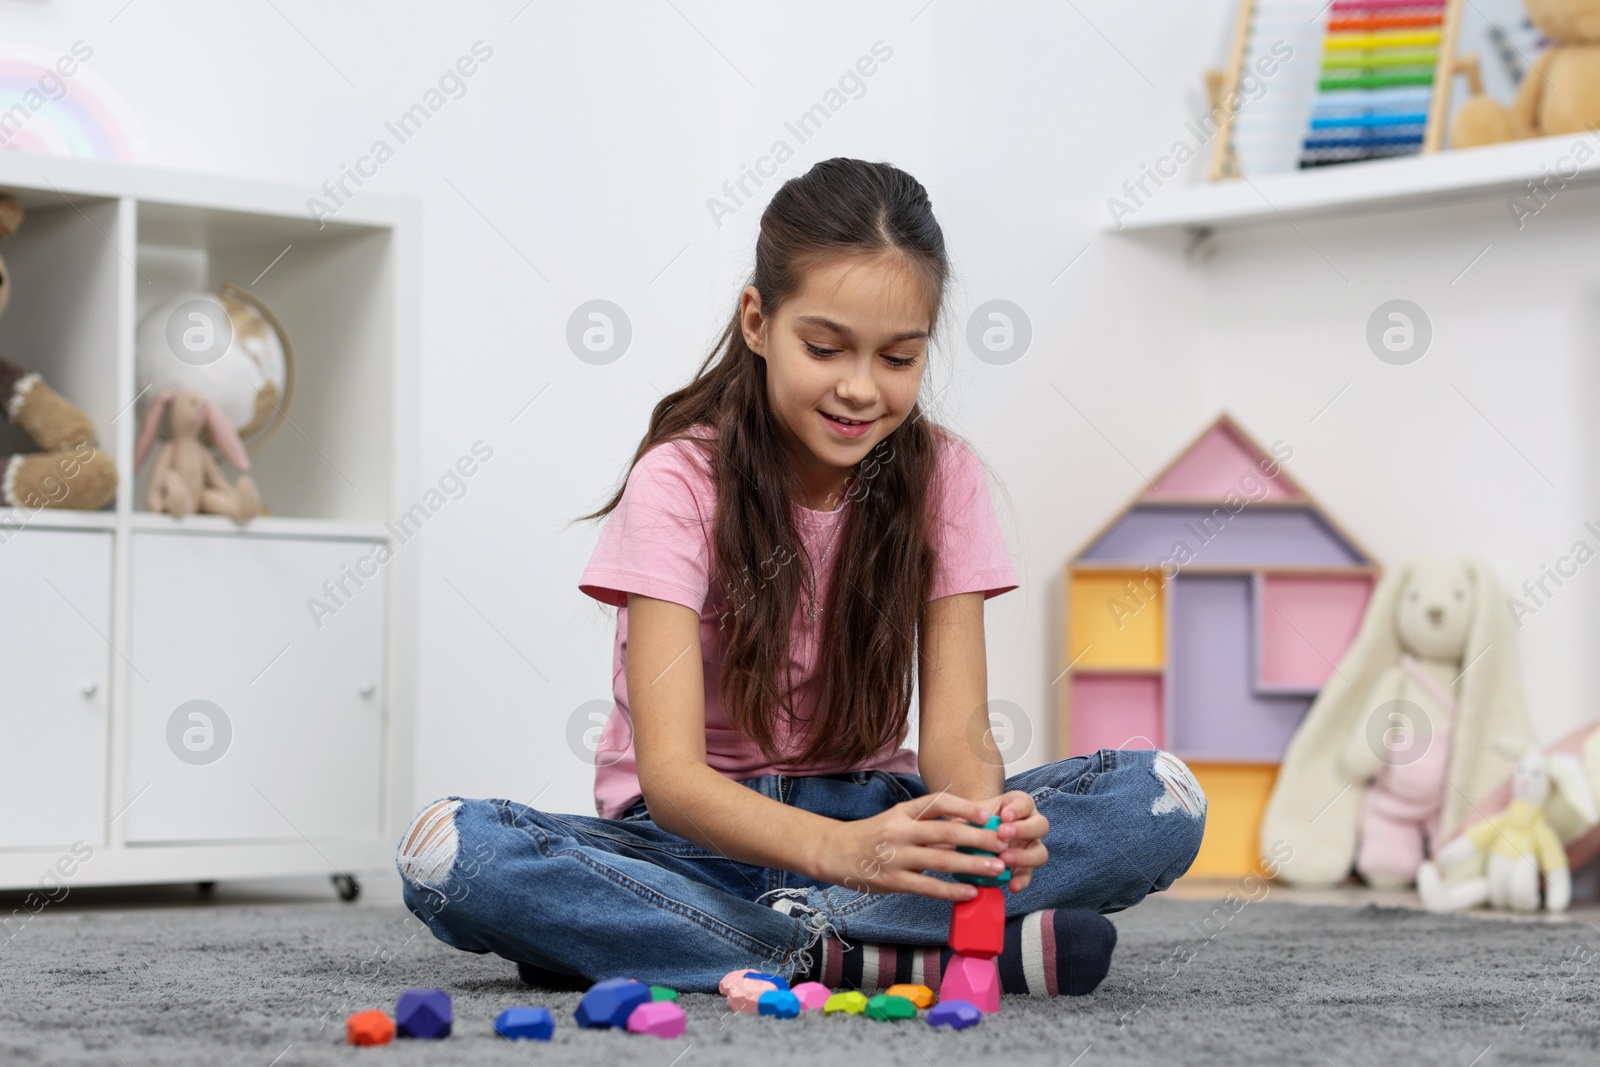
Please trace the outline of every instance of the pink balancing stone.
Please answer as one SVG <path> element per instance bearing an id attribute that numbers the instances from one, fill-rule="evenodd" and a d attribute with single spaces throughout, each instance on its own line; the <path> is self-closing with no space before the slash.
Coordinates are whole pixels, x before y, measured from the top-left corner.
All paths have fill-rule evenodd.
<path id="1" fill-rule="evenodd" d="M 729 1005 L 735 1012 L 749 1012 L 754 1013 L 759 1011 L 759 1000 L 762 993 L 775 990 L 777 986 L 773 983 L 757 979 L 741 978 L 731 983 L 727 997 Z"/>
<path id="2" fill-rule="evenodd" d="M 626 1027 L 629 1032 L 649 1034 L 665 1039 L 683 1035 L 686 1027 L 686 1015 L 676 1002 L 669 1000 L 660 1000 L 643 1003 L 633 1010 L 627 1020 Z"/>
<path id="3" fill-rule="evenodd" d="M 997 1013 L 999 1009 L 1000 984 L 994 959 L 966 956 L 956 952 L 951 958 L 943 973 L 938 993 L 940 1001 L 958 999 L 968 1001 L 985 1013 Z"/>
<path id="4" fill-rule="evenodd" d="M 743 981 L 749 968 L 740 968 L 729 972 L 720 980 L 718 988 L 719 993 L 726 997 L 733 989 L 735 983 Z"/>
<path id="5" fill-rule="evenodd" d="M 805 982 L 793 987 L 792 992 L 800 1002 L 802 1011 L 813 1010 L 822 1010 L 832 991 L 826 986 L 817 982 Z"/>

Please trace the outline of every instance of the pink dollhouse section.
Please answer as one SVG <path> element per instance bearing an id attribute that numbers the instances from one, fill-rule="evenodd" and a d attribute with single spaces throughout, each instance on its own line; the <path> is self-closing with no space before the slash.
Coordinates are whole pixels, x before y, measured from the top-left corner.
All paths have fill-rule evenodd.
<path id="1" fill-rule="evenodd" d="M 1078 674 L 1072 678 L 1073 747 L 1080 752 L 1091 752 L 1102 749 L 1164 748 L 1163 707 L 1160 674 L 1129 673 L 1125 674 Z"/>
<path id="2" fill-rule="evenodd" d="M 1259 688 L 1269 691 L 1317 693 L 1332 673 L 1338 659 L 1356 638 L 1373 587 L 1369 573 L 1351 576 L 1267 574 L 1257 583 L 1255 612 L 1260 628 L 1258 640 L 1260 651 Z"/>
<path id="3" fill-rule="evenodd" d="M 1223 501 L 1231 491 L 1246 499 L 1304 500 L 1304 493 L 1276 464 L 1266 468 L 1275 471 L 1269 478 L 1258 462 L 1263 458 L 1254 445 L 1244 438 L 1225 418 L 1215 424 L 1158 478 L 1142 499 L 1149 501 L 1178 500 Z"/>

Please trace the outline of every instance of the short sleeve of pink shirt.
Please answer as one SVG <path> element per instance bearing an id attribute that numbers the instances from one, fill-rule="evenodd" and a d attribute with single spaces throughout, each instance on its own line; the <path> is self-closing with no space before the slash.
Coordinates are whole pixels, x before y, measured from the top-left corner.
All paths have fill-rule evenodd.
<path id="1" fill-rule="evenodd" d="M 708 764 L 735 781 L 778 773 L 820 774 L 878 769 L 917 774 L 916 753 L 891 745 L 855 767 L 819 767 L 767 761 L 753 742 L 731 725 L 721 706 L 718 688 L 721 655 L 720 597 L 712 597 L 710 567 L 715 495 L 708 457 L 692 442 L 674 441 L 652 447 L 634 464 L 617 507 L 609 515 L 579 583 L 580 591 L 619 610 L 613 667 L 614 707 L 596 749 L 595 802 L 600 817 L 617 818 L 640 798 L 630 722 L 626 670 L 628 592 L 684 605 L 700 613 Z M 980 591 L 986 599 L 1017 587 L 1017 579 L 992 501 L 984 468 L 966 443 L 953 435 L 945 439 L 938 472 L 944 488 L 930 526 L 937 562 L 929 599 Z M 841 512 L 821 512 L 797 507 L 801 537 L 815 559 L 834 531 Z M 816 647 L 814 642 L 796 640 L 800 668 L 794 694 L 799 708 L 815 704 Z M 836 557 L 819 577 L 819 600 L 826 595 Z"/>

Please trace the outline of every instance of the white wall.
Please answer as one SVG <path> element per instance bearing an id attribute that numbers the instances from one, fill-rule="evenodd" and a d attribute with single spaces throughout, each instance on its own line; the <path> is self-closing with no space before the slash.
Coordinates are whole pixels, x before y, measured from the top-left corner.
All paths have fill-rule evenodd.
<path id="1" fill-rule="evenodd" d="M 973 306 L 1004 297 L 1028 311 L 1036 338 L 1021 362 L 996 368 L 956 346 L 937 351 L 929 386 L 946 391 L 934 413 L 971 439 L 1003 483 L 1000 505 L 1023 586 L 989 604 L 990 692 L 1030 714 L 1037 739 L 1016 770 L 1048 760 L 1059 637 L 1060 569 L 1067 555 L 1223 406 L 1261 439 L 1292 442 L 1291 472 L 1387 565 L 1417 554 L 1482 552 L 1511 586 L 1566 550 L 1596 509 L 1591 357 L 1596 323 L 1595 193 L 1567 192 L 1521 232 L 1498 201 L 1354 221 L 1277 225 L 1221 238 L 1209 262 L 1190 264 L 1167 243 L 1099 232 L 1106 197 L 1166 150 L 1202 106 L 1199 67 L 1220 61 L 1235 5 L 1232 0 L 973 4 L 952 0 L 774 5 L 667 2 L 330 5 L 303 0 L 235 4 L 0 0 L 1 49 L 57 54 L 80 37 L 94 42 L 93 83 L 126 103 L 149 163 L 317 185 L 336 176 L 480 38 L 494 55 L 367 186 L 424 197 L 422 484 L 430 483 L 481 437 L 496 456 L 424 534 L 417 801 L 447 792 L 532 799 L 554 809 L 591 812 L 591 770 L 567 749 L 566 723 L 580 704 L 610 696 L 611 616 L 575 589 L 597 528 L 563 524 L 610 496 L 658 395 L 684 381 L 704 357 L 748 269 L 758 212 L 784 173 L 718 227 L 705 202 L 781 137 L 798 149 L 788 174 L 835 154 L 890 160 L 928 185 L 959 270 L 949 312 L 956 340 Z M 1523 651 L 1540 734 L 1549 739 L 1593 715 L 1595 671 L 1584 651 L 1600 599 L 1600 568 L 1588 567 L 1522 629 Z M 1394 296 L 1421 303 L 1436 328 L 1433 351 L 1410 368 L 1380 364 L 1362 340 L 1368 314 Z M 630 351 L 608 367 L 586 365 L 565 347 L 565 322 L 577 304 L 601 297 L 623 306 L 635 331 Z M 801 145 L 784 129 L 881 39 L 894 53 L 813 139 Z"/>

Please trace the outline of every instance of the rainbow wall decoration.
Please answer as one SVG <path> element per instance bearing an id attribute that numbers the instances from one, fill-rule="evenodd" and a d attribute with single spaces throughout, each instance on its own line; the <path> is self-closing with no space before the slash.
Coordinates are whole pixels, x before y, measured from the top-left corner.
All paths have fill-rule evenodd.
<path id="1" fill-rule="evenodd" d="M 90 86 L 82 61 L 72 63 L 74 74 L 63 78 L 54 59 L 47 62 L 0 56 L 0 149 L 37 154 L 133 162 L 141 156 L 137 135 L 124 107 L 110 101 L 109 95 Z"/>
<path id="2" fill-rule="evenodd" d="M 1283 452 L 1262 449 L 1224 412 L 1068 561 L 1064 582 L 1064 637 L 1058 758 L 1106 749 L 1163 748 L 1185 759 L 1209 796 L 1206 837 L 1191 874 L 1238 876 L 1258 869 L 1257 831 L 1283 753 L 1298 724 L 1354 639 L 1379 571 L 1371 556 L 1335 523 L 1283 469 Z"/>

